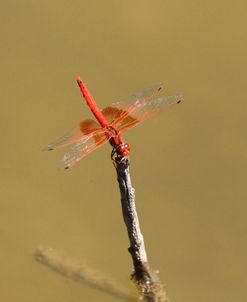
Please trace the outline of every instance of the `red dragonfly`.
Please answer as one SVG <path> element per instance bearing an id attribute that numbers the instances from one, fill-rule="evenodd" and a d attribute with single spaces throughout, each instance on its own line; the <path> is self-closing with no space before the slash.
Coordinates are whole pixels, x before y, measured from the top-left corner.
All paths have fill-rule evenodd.
<path id="1" fill-rule="evenodd" d="M 79 76 L 77 80 L 80 90 L 87 103 L 98 122 L 91 119 L 81 121 L 77 126 L 60 138 L 46 146 L 44 150 L 52 150 L 72 144 L 74 144 L 68 153 L 64 155 L 61 161 L 61 168 L 65 169 L 69 169 L 84 157 L 92 152 L 105 143 L 109 141 L 113 149 L 111 154 L 111 158 L 117 157 L 120 158 L 128 156 L 130 149 L 129 144 L 123 142 L 122 138 L 120 133 L 148 119 L 161 111 L 181 102 L 182 98 L 181 95 L 169 96 L 154 98 L 155 95 L 162 89 L 163 85 L 159 84 L 153 86 L 141 92 L 136 93 L 123 100 L 112 104 L 101 110 L 100 110 L 85 84 L 81 80 Z"/>

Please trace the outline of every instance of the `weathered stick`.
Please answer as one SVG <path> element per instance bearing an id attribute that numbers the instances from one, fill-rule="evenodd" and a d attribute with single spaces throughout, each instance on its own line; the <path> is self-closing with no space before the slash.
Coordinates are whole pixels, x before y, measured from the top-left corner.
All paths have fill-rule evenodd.
<path id="1" fill-rule="evenodd" d="M 114 160 L 121 196 L 121 202 L 124 221 L 126 226 L 130 243 L 129 251 L 132 257 L 134 267 L 134 271 L 132 277 L 137 286 L 142 298 L 149 302 L 167 302 L 169 301 L 163 286 L 160 281 L 156 273 L 150 269 L 145 248 L 143 236 L 140 229 L 139 221 L 136 209 L 134 188 L 132 187 L 129 169 L 129 159 L 125 157 L 120 157 L 116 156 Z"/>

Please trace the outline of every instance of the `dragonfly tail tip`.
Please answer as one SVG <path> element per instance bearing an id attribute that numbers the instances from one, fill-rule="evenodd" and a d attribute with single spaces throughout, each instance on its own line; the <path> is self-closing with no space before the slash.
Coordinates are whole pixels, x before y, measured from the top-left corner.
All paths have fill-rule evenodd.
<path id="1" fill-rule="evenodd" d="M 82 81 L 79 75 L 76 77 L 77 84 L 80 86 L 80 85 L 82 82 Z"/>

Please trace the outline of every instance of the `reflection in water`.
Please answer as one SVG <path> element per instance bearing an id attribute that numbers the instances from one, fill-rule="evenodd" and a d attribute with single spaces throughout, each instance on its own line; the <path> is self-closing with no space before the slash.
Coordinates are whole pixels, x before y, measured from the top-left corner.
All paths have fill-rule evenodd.
<path id="1" fill-rule="evenodd" d="M 34 256 L 37 261 L 47 266 L 54 271 L 74 281 L 86 284 L 98 290 L 100 290 L 113 296 L 125 301 L 133 302 L 139 299 L 130 296 L 125 289 L 114 280 L 110 277 L 85 265 L 80 264 L 61 254 L 50 248 L 38 247 L 34 253 Z"/>

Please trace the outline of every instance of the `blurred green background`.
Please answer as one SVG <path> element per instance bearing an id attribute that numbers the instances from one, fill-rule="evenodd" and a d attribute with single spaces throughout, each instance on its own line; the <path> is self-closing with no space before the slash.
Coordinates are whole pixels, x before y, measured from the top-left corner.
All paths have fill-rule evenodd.
<path id="1" fill-rule="evenodd" d="M 157 82 L 165 81 L 167 94 L 183 93 L 185 102 L 169 111 L 161 114 L 124 135 L 125 140 L 131 144 L 131 165 L 132 181 L 136 191 L 137 205 L 150 263 L 153 268 L 159 270 L 162 281 L 167 284 L 167 292 L 172 302 L 246 301 L 246 167 L 246 69 L 247 34 L 246 1 L 120 1 L 61 1 L 9 0 L 1 3 L 0 16 L 1 54 L 1 118 L 0 235 L 1 241 L 0 301 L 61 301 L 118 301 L 116 299 L 86 286 L 65 279 L 34 261 L 32 254 L 38 245 L 50 246 L 78 260 L 113 276 L 133 292 L 129 278 L 132 268 L 131 259 L 127 251 L 128 241 L 121 214 L 118 186 L 110 157 L 111 148 L 107 145 L 87 157 L 71 170 L 63 172 L 57 168 L 57 163 L 67 149 L 47 153 L 40 152 L 45 145 L 65 132 L 90 113 L 79 93 L 75 78 L 79 73 L 101 107 Z"/>

